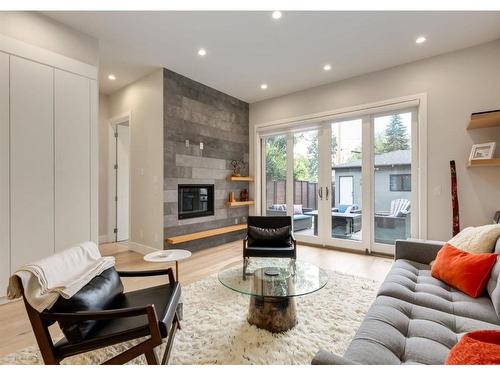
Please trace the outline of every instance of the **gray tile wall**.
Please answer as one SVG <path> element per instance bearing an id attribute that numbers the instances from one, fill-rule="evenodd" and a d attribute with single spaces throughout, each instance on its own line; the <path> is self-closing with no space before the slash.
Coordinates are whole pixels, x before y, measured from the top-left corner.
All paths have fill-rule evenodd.
<path id="1" fill-rule="evenodd" d="M 227 181 L 227 176 L 231 174 L 231 160 L 243 158 L 248 163 L 249 141 L 249 104 L 164 68 L 164 238 L 196 232 L 246 222 L 248 211 L 248 207 L 228 208 L 226 204 L 230 190 L 234 192 L 238 199 L 240 189 L 249 188 L 248 183 L 240 182 L 236 183 Z M 212 216 L 179 220 L 177 208 L 177 185 L 190 184 L 215 184 L 215 214 Z M 181 244 L 174 246 L 192 250 L 201 249 L 229 242 L 243 237 L 243 233 L 232 233 Z M 189 147 L 185 147 L 185 139 L 190 141 Z M 204 149 L 200 150 L 200 142 L 204 143 Z M 242 172 L 247 174 L 248 168 Z"/>

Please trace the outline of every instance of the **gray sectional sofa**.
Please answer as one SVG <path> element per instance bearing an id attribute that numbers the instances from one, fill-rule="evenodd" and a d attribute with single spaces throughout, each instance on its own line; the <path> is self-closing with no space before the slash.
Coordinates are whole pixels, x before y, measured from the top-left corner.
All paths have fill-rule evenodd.
<path id="1" fill-rule="evenodd" d="M 477 330 L 500 330 L 500 260 L 495 264 L 484 295 L 475 299 L 432 277 L 430 263 L 444 243 L 432 241 L 396 241 L 395 263 L 379 290 L 376 298 L 345 354 L 341 356 L 325 351 L 318 352 L 311 363 L 332 365 L 351 364 L 443 364 L 450 350 L 464 333 Z M 500 237 L 493 252 L 500 254 Z"/>

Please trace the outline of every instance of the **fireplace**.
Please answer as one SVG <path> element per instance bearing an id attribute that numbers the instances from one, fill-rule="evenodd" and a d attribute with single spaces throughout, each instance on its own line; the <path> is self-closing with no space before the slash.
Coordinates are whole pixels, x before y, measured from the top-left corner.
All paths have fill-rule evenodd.
<path id="1" fill-rule="evenodd" d="M 178 185 L 178 219 L 183 219 L 215 215 L 214 214 L 214 185 L 200 185 Z"/>

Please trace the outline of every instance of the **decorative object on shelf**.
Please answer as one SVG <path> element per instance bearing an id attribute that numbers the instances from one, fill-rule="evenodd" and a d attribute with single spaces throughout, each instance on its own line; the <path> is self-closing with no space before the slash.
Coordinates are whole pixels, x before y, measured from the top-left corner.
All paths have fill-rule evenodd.
<path id="1" fill-rule="evenodd" d="M 497 142 L 487 142 L 489 143 L 478 144 L 474 144 L 472 147 L 469 159 L 469 161 L 475 160 L 479 160 L 492 159 L 495 151 L 496 143 Z"/>
<path id="2" fill-rule="evenodd" d="M 500 211 L 496 211 L 493 219 L 494 223 L 499 224 L 500 224 Z"/>
<path id="3" fill-rule="evenodd" d="M 241 172 L 243 168 L 244 169 L 246 164 L 243 159 L 239 160 L 232 160 L 231 163 L 233 170 L 232 176 L 239 177 L 241 176 Z"/>
<path id="4" fill-rule="evenodd" d="M 458 201 L 457 180 L 455 160 L 450 161 L 451 183 L 451 187 L 452 209 L 452 230 L 453 236 L 457 235 L 460 231 L 459 216 L 459 205 Z"/>
<path id="5" fill-rule="evenodd" d="M 236 201 L 235 199 L 234 192 L 230 192 L 229 195 L 229 200 L 227 201 L 231 202 L 235 202 Z"/>
<path id="6" fill-rule="evenodd" d="M 248 201 L 249 197 L 248 190 L 246 189 L 242 189 L 240 192 L 240 201 Z"/>

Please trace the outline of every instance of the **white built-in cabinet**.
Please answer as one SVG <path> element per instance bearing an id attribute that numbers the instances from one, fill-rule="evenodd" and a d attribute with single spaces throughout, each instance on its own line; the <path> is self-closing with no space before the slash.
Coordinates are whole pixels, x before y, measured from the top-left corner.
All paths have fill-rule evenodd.
<path id="1" fill-rule="evenodd" d="M 74 73 L 49 63 L 53 60 L 70 67 L 79 65 L 75 63 L 68 64 L 65 58 L 59 58 L 50 52 L 43 62 L 0 51 L 0 297 L 5 295 L 9 275 L 22 265 L 87 240 L 97 241 L 97 81 L 80 72 Z"/>
<path id="2" fill-rule="evenodd" d="M 90 188 L 91 184 L 90 160 L 90 124 L 90 84 L 89 79 L 59 70 L 55 70 L 54 83 L 54 99 L 55 161 L 55 250 L 60 251 L 75 244 L 75 239 L 91 239 L 90 226 L 91 204 Z"/>
<path id="3" fill-rule="evenodd" d="M 54 253 L 54 109 L 54 88 L 53 82 L 54 68 L 14 56 L 10 56 L 10 222 L 11 267 L 14 271 L 20 266 L 39 257 L 44 257 Z"/>
<path id="4" fill-rule="evenodd" d="M 10 272 L 10 231 L 9 176 L 9 55 L 0 52 L 0 296 L 5 295 L 5 291 L 7 286 L 8 276 Z"/>

